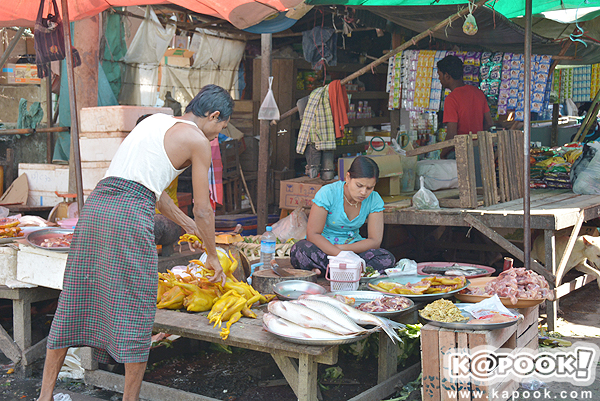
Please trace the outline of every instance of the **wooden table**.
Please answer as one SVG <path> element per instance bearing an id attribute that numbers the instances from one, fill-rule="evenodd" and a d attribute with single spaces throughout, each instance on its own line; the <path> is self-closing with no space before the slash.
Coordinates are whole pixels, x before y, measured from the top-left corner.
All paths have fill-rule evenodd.
<path id="1" fill-rule="evenodd" d="M 13 339 L 0 325 L 0 350 L 12 361 L 20 367 L 23 373 L 27 373 L 27 367 L 37 360 L 44 357 L 46 348 L 46 338 L 32 346 L 31 329 L 31 303 L 51 299 L 58 298 L 60 291 L 44 287 L 24 288 L 18 288 L 12 289 L 6 286 L 0 285 L 0 299 L 8 299 L 12 300 L 13 306 Z"/>
<path id="2" fill-rule="evenodd" d="M 578 195 L 569 190 L 557 190 L 543 189 L 539 190 L 531 190 L 530 205 L 530 229 L 544 230 L 545 258 L 547 262 L 545 267 L 531 260 L 531 268 L 546 277 L 551 288 L 555 288 L 556 300 L 547 304 L 548 328 L 551 332 L 555 328 L 559 298 L 600 277 L 599 271 L 581 265 L 577 268 L 586 274 L 568 283 L 561 283 L 565 273 L 565 266 L 573 248 L 568 246 L 563 255 L 556 255 L 556 232 L 563 229 L 571 229 L 570 244 L 574 242 L 583 223 L 600 216 L 600 197 L 595 195 Z M 497 233 L 493 228 L 523 228 L 523 199 L 517 199 L 512 201 L 474 209 L 459 209 L 417 210 L 412 207 L 384 213 L 384 224 L 439 226 L 455 226 L 474 227 L 521 261 L 525 260 L 522 250 Z"/>
<path id="3" fill-rule="evenodd" d="M 300 401 L 314 401 L 318 400 L 317 369 L 319 363 L 329 365 L 336 364 L 338 359 L 338 346 L 313 346 L 296 344 L 279 339 L 262 328 L 263 307 L 256 310 L 257 319 L 243 318 L 232 326 L 227 340 L 220 340 L 219 329 L 215 328 L 209 323 L 205 313 L 192 314 L 166 310 L 157 310 L 154 327 L 155 331 L 178 335 L 194 339 L 233 346 L 268 353 L 272 356 L 291 387 Z M 420 370 L 419 363 L 397 374 L 397 348 L 384 333 L 378 333 L 380 341 L 378 363 L 378 385 L 353 398 L 352 401 L 363 401 L 381 399 L 393 393 L 396 387 L 415 378 Z M 143 382 L 140 398 L 151 400 L 192 400 L 217 401 L 212 398 L 185 392 L 150 383 Z M 123 391 L 124 381 L 123 376 L 99 370 L 88 361 L 84 363 L 86 383 L 115 391 Z"/>

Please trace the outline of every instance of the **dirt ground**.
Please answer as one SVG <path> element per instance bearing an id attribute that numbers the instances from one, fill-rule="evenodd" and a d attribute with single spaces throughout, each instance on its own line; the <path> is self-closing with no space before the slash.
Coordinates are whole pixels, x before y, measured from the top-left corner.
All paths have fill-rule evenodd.
<path id="1" fill-rule="evenodd" d="M 175 341 L 172 348 L 161 347 L 152 352 L 145 380 L 227 401 L 260 401 L 265 400 L 296 401 L 296 398 L 271 357 L 263 353 L 233 348 L 230 353 L 214 347 L 209 344 L 182 339 Z M 557 332 L 570 342 L 585 341 L 600 345 L 600 291 L 595 282 L 561 299 Z M 341 367 L 344 374 L 341 381 L 332 381 L 324 378 L 326 366 L 321 366 L 319 372 L 323 401 L 344 401 L 376 384 L 377 367 L 374 358 L 358 361 L 354 355 L 341 354 L 337 366 Z M 0 400 L 35 400 L 41 384 L 42 361 L 34 365 L 30 377 L 24 378 L 15 373 L 8 373 L 15 367 L 0 353 Z M 596 380 L 591 386 L 579 387 L 572 383 L 543 383 L 537 394 L 522 388 L 514 400 L 532 399 L 600 400 L 600 380 Z M 55 392 L 70 393 L 74 401 L 109 400 L 116 401 L 121 399 L 120 394 L 88 386 L 79 381 L 60 381 Z M 51 319 L 52 305 L 39 303 L 34 316 L 34 341 L 42 338 L 47 333 Z M 11 333 L 10 305 L 2 303 L 0 307 L 1 325 Z M 122 369 L 119 365 L 106 367 L 118 372 Z M 420 399 L 420 393 L 414 392 L 409 399 Z M 596 367 L 596 379 L 600 374 L 600 370 Z"/>

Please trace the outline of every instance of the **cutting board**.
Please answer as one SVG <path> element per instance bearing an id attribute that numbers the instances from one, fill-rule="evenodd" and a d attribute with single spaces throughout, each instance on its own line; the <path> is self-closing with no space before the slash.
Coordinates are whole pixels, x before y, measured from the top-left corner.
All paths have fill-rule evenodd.
<path id="1" fill-rule="evenodd" d="M 292 268 L 289 262 L 285 263 L 281 259 L 277 259 L 279 265 L 286 271 L 292 275 L 288 277 L 281 277 L 270 269 L 255 271 L 252 276 L 252 285 L 256 290 L 262 294 L 266 294 L 273 293 L 273 286 L 280 282 L 290 280 L 301 280 L 316 283 L 317 281 L 317 274 L 311 271 Z"/>

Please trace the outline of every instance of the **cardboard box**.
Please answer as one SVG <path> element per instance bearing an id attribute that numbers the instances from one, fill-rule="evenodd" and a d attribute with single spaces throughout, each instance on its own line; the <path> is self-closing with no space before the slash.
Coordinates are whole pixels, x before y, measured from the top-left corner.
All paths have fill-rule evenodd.
<path id="1" fill-rule="evenodd" d="M 375 187 L 375 191 L 380 195 L 383 196 L 400 195 L 401 191 L 401 176 L 393 176 L 391 177 L 386 177 L 380 178 L 378 182 Z"/>
<path id="2" fill-rule="evenodd" d="M 402 178 L 402 164 L 401 157 L 395 154 L 393 155 L 369 155 L 368 157 L 372 158 L 377 164 L 379 168 L 379 178 L 397 176 Z M 355 157 L 338 158 L 338 172 L 340 179 L 344 180 L 346 173 L 350 167 L 355 158 Z"/>
<path id="3" fill-rule="evenodd" d="M 162 64 L 174 66 L 185 67 L 190 67 L 192 64 L 192 59 L 195 53 L 191 51 L 184 49 L 168 49 L 165 53 L 163 57 L 160 62 Z"/>
<path id="4" fill-rule="evenodd" d="M 305 176 L 290 180 L 286 180 L 280 181 L 280 203 L 279 207 L 282 209 L 295 209 L 299 207 L 311 208 L 312 204 L 312 200 L 317 192 L 322 186 L 337 181 L 335 180 L 325 181 L 318 178 L 310 178 Z"/>
<path id="5" fill-rule="evenodd" d="M 37 66 L 34 64 L 11 64 L 13 63 L 5 65 L 8 70 L 7 83 L 10 84 L 41 84 L 41 79 L 37 75 Z"/>
<path id="6" fill-rule="evenodd" d="M 14 83 L 14 68 L 15 64 L 13 63 L 5 63 L 3 67 L 0 70 L 0 84 L 5 84 Z"/>

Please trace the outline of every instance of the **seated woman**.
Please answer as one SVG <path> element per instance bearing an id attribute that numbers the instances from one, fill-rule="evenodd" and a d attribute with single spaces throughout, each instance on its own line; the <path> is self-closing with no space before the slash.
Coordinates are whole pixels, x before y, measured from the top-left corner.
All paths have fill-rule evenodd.
<path id="1" fill-rule="evenodd" d="M 335 256 L 341 251 L 352 251 L 365 260 L 367 266 L 371 266 L 378 271 L 395 266 L 395 258 L 390 252 L 380 247 L 382 241 L 384 228 L 383 215 L 384 203 L 381 197 L 374 189 L 379 177 L 379 168 L 373 160 L 365 156 L 359 156 L 354 160 L 346 174 L 345 181 L 340 181 L 323 186 L 314 197 L 307 225 L 307 239 L 297 242 L 290 251 L 290 262 L 296 268 L 314 271 L 323 276 L 328 264 L 328 255 Z M 367 220 L 368 238 L 363 238 L 358 232 Z"/>

